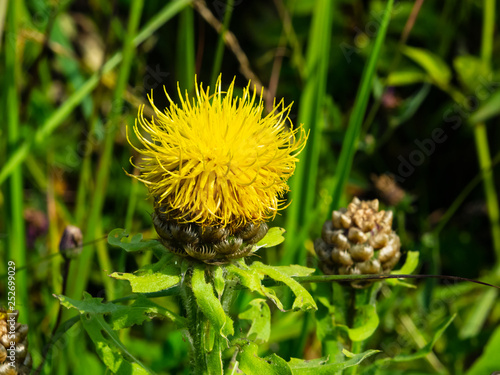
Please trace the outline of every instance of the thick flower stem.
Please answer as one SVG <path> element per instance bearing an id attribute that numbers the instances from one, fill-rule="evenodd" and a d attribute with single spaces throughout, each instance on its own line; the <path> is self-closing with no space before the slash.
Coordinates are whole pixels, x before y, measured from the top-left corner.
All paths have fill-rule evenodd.
<path id="1" fill-rule="evenodd" d="M 191 287 L 191 274 L 188 272 L 180 289 L 180 293 L 185 310 L 185 314 L 187 321 L 188 338 L 191 345 L 191 373 L 196 374 L 223 375 L 223 368 L 222 353 L 227 347 L 227 339 L 222 336 L 211 324 L 210 320 L 202 312 Z M 236 288 L 237 280 L 229 276 L 225 281 L 225 285 L 224 292 L 221 297 L 221 303 L 226 314 L 228 314 L 231 306 L 238 293 L 238 289 Z"/>
<path id="2" fill-rule="evenodd" d="M 181 288 L 180 293 L 185 311 L 187 322 L 187 328 L 189 337 L 189 341 L 191 345 L 191 373 L 196 374 L 208 374 L 207 363 L 207 353 L 205 349 L 205 328 L 208 322 L 204 315 L 200 310 L 190 286 L 190 280 L 187 280 L 190 275 L 186 275 L 186 279 Z"/>

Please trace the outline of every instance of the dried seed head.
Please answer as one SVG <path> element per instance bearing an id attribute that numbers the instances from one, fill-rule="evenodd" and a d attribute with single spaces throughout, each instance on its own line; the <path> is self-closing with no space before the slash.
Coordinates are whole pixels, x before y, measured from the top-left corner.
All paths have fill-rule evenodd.
<path id="1" fill-rule="evenodd" d="M 374 274 L 382 272 L 387 273 L 395 266 L 400 257 L 400 241 L 398 235 L 391 229 L 393 216 L 391 211 L 379 210 L 379 200 L 362 201 L 355 197 L 347 207 L 332 212 L 332 219 L 323 224 L 321 238 L 315 241 L 315 249 L 319 259 L 319 265 L 324 273 L 349 275 L 356 274 Z M 368 286 L 370 282 L 358 282 L 350 284 L 356 288 Z"/>
<path id="2" fill-rule="evenodd" d="M 30 373 L 32 363 L 31 362 L 31 357 L 27 351 L 28 343 L 27 332 L 28 334 L 28 326 L 17 322 L 19 311 L 8 312 L 4 309 L 0 309 L 0 375 L 7 374 L 19 374 L 26 375 Z M 15 346 L 14 353 L 9 352 L 12 342 Z M 11 365 L 12 358 L 9 356 L 13 354 L 14 358 L 14 366 Z M 14 323 L 10 323 L 12 318 L 14 319 Z"/>

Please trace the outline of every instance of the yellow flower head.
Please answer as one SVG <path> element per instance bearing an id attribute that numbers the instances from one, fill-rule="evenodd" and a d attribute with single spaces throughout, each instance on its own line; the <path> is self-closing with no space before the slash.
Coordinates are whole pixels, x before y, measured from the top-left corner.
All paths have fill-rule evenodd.
<path id="1" fill-rule="evenodd" d="M 233 98 L 234 80 L 226 91 L 221 90 L 221 78 L 219 75 L 214 92 L 196 85 L 196 98 L 190 98 L 186 92 L 184 97 L 178 87 L 180 105 L 175 104 L 167 93 L 170 108 L 161 111 L 155 106 L 151 95 L 149 99 L 155 113 L 151 120 L 144 118 L 142 106 L 133 129 L 144 148 L 134 148 L 143 155 L 142 162 L 138 167 L 141 173 L 138 179 L 146 184 L 151 194 L 155 199 L 156 208 L 170 216 L 179 223 L 195 223 L 204 227 L 218 225 L 236 227 L 273 218 L 284 205 L 283 194 L 288 191 L 287 179 L 293 174 L 298 155 L 305 145 L 307 137 L 302 126 L 294 129 L 288 116 L 291 108 L 280 101 L 267 116 L 263 116 L 264 106 L 262 97 L 250 92 L 250 83 L 244 88 L 242 97 Z M 140 127 L 149 135 L 141 134 Z"/>

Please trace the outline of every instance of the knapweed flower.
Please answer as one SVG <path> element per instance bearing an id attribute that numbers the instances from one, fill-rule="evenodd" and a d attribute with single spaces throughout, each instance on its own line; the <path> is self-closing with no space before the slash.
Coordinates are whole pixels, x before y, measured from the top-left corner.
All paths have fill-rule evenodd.
<path id="1" fill-rule="evenodd" d="M 251 249 L 251 245 L 264 236 L 267 231 L 264 221 L 273 218 L 285 204 L 283 196 L 288 190 L 287 180 L 293 174 L 298 155 L 303 148 L 307 137 L 302 126 L 294 129 L 288 116 L 291 106 L 285 106 L 282 101 L 274 105 L 272 112 L 265 116 L 262 95 L 251 93 L 250 84 L 244 89 L 241 97 L 234 97 L 234 80 L 226 91 L 222 91 L 220 75 L 214 91 L 196 85 L 196 96 L 191 98 L 179 90 L 179 106 L 166 93 L 170 106 L 163 111 L 154 106 L 153 97 L 148 97 L 155 114 L 151 120 L 145 118 L 141 107 L 133 130 L 144 147 L 135 149 L 143 156 L 139 167 L 140 175 L 136 178 L 145 183 L 155 200 L 155 213 L 153 217 L 156 229 L 167 248 L 182 255 L 186 254 L 202 260 L 218 260 L 246 255 Z"/>

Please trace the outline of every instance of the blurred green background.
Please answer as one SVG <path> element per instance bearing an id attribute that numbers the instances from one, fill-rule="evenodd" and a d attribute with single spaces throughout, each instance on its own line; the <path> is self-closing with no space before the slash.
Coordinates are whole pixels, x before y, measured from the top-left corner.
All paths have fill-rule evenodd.
<path id="1" fill-rule="evenodd" d="M 380 198 L 386 208 L 395 210 L 395 227 L 402 240 L 402 249 L 421 251 L 419 273 L 463 276 L 500 284 L 500 232 L 498 199 L 500 148 L 500 51 L 495 0 L 395 1 L 387 31 L 381 34 L 386 1 L 307 0 L 111 1 L 0 1 L 0 119 L 0 275 L 7 273 L 7 259 L 16 261 L 16 301 L 21 314 L 20 321 L 30 325 L 30 346 L 36 367 L 56 321 L 59 304 L 51 295 L 62 293 L 62 258 L 58 255 L 59 241 L 66 224 L 81 227 L 85 244 L 80 257 L 72 261 L 66 295 L 81 299 L 83 289 L 108 301 L 130 293 L 128 286 L 106 276 L 113 271 L 131 271 L 150 261 L 151 253 L 133 257 L 108 246 L 104 238 L 110 230 L 119 226 L 152 239 L 151 206 L 145 187 L 123 172 L 136 173 L 128 160 L 135 153 L 126 141 L 126 127 L 134 123 L 139 106 L 146 104 L 145 115 L 151 115 L 146 95 L 153 93 L 158 108 L 167 104 L 164 89 L 175 99 L 178 81 L 181 89 L 193 92 L 194 80 L 212 86 L 220 72 L 225 87 L 235 78 L 238 88 L 251 82 L 264 89 L 267 110 L 272 107 L 274 97 L 293 103 L 291 120 L 310 129 L 309 141 L 290 186 L 292 203 L 272 224 L 288 229 L 284 246 L 260 255 L 269 264 L 316 264 L 312 243 L 332 209 L 347 205 L 353 195 L 367 199 Z M 458 316 L 427 358 L 386 368 L 387 374 L 411 370 L 415 373 L 481 374 L 485 344 L 500 350 L 498 291 L 475 285 L 420 281 L 414 290 L 383 286 L 378 306 L 381 324 L 367 345 L 391 356 L 423 346 L 442 319 L 458 312 Z M 119 335 L 130 351 L 158 373 L 184 373 L 187 359 L 187 345 L 171 323 L 153 321 Z M 313 320 L 298 313 L 283 316 L 275 312 L 271 344 L 263 348 L 285 357 L 321 357 Z M 76 325 L 61 341 L 44 370 L 46 374 L 105 373 L 85 332 Z M 405 197 L 395 202 L 373 183 L 382 174 L 393 175 Z M 177 310 L 175 298 L 165 297 L 156 302 Z M 1 304 L 6 303 L 6 277 L 0 279 Z"/>

